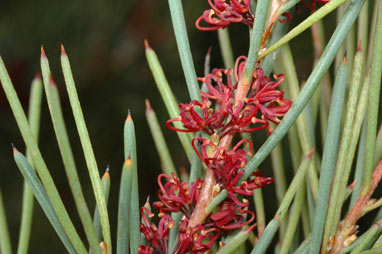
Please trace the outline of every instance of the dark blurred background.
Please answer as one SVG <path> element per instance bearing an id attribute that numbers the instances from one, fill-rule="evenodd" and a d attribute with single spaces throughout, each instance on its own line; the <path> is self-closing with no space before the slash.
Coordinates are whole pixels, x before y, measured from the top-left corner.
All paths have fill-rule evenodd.
<path id="1" fill-rule="evenodd" d="M 160 172 L 160 163 L 146 122 L 144 100 L 148 98 L 157 114 L 177 168 L 181 166 L 189 167 L 180 144 L 175 133 L 166 129 L 164 123 L 169 118 L 155 84 L 145 59 L 143 41 L 147 37 L 151 46 L 157 53 L 172 88 L 180 103 L 189 100 L 171 24 L 167 1 L 141 0 L 50 1 L 46 0 L 34 1 L 21 0 L 17 1 L 6 1 L 2 0 L 0 12 L 0 52 L 26 111 L 27 109 L 30 84 L 36 72 L 40 70 L 40 46 L 44 45 L 54 77 L 61 93 L 61 101 L 83 188 L 91 211 L 94 209 L 94 201 L 89 178 L 64 85 L 60 65 L 60 43 L 64 44 L 70 59 L 83 110 L 101 174 L 110 164 L 112 187 L 109 205 L 113 236 L 116 231 L 117 204 L 121 166 L 123 162 L 123 126 L 128 110 L 131 110 L 136 128 L 141 205 L 147 196 L 151 195 L 154 201 L 157 188 L 156 177 Z M 6 209 L 13 247 L 16 248 L 20 221 L 23 180 L 13 160 L 11 142 L 21 151 L 25 151 L 25 147 L 3 91 L 0 88 L 0 184 Z M 64 171 L 45 100 L 42 107 L 40 138 L 40 149 L 70 214 L 81 235 L 83 234 Z M 212 46 L 211 67 L 223 67 L 217 40 L 216 32 L 204 32 L 196 30 L 194 22 L 208 6 L 206 0 L 183 1 L 193 56 L 198 76 L 203 76 L 204 56 L 209 46 Z M 30 253 L 65 253 L 64 248 L 36 202 L 30 247 Z M 307 31 L 291 43 L 300 79 L 306 79 L 312 67 L 312 52 L 310 31 Z M 248 29 L 242 25 L 235 25 L 230 27 L 235 56 L 248 53 Z M 264 189 L 266 206 L 270 209 L 275 208 L 273 187 Z M 309 14 L 309 10 L 303 9 L 293 18 L 292 27 Z M 254 148 L 258 148 L 266 137 L 265 132 L 255 134 L 257 142 Z M 265 161 L 261 168 L 265 175 L 272 175 L 269 161 Z M 328 33 L 333 32 L 328 28 Z"/>

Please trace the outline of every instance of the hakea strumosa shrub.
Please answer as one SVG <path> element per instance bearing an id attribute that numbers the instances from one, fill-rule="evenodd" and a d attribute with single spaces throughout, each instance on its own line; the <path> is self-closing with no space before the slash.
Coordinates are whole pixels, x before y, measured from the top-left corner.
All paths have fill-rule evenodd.
<path id="1" fill-rule="evenodd" d="M 204 11 L 202 15 L 196 21 L 196 26 L 199 30 L 210 31 L 228 27 L 232 23 L 242 23 L 252 28 L 255 17 L 254 13 L 250 6 L 251 0 L 212 0 L 208 0 L 211 9 Z M 306 7 L 312 10 L 316 9 L 316 2 L 325 4 L 331 0 L 312 0 L 310 5 L 308 1 L 301 0 L 300 2 Z M 292 14 L 288 12 L 282 14 L 285 18 L 280 20 L 281 23 L 289 21 L 292 19 Z M 207 26 L 200 25 L 203 20 L 207 25 Z"/>
<path id="2" fill-rule="evenodd" d="M 183 132 L 205 132 L 209 138 L 201 137 L 193 137 L 192 144 L 198 156 L 208 168 L 213 170 L 216 176 L 216 183 L 212 195 L 216 195 L 223 189 L 227 189 L 228 197 L 219 205 L 217 210 L 209 215 L 200 226 L 189 227 L 189 221 L 193 213 L 204 181 L 199 178 L 189 184 L 181 181 L 174 174 L 170 176 L 161 173 L 158 178 L 158 196 L 159 200 L 152 205 L 159 211 L 158 216 L 160 220 L 157 226 L 149 219 L 155 215 L 145 207 L 140 208 L 143 219 L 141 226 L 141 231 L 152 246 L 140 246 L 139 254 L 160 253 L 169 253 L 167 244 L 170 229 L 175 223 L 169 214 L 173 212 L 180 212 L 184 215 L 180 223 L 177 245 L 174 253 L 202 253 L 209 250 L 217 239 L 229 231 L 251 224 L 256 215 L 248 209 L 249 203 L 244 197 L 240 202 L 238 196 L 251 196 L 253 190 L 267 185 L 273 182 L 273 178 L 265 177 L 261 172 L 255 171 L 247 181 L 239 182 L 247 164 L 247 156 L 252 154 L 252 142 L 246 138 L 240 141 L 229 150 L 219 145 L 219 141 L 226 135 L 232 135 L 237 132 L 252 132 L 263 129 L 267 129 L 269 134 L 273 133 L 269 122 L 277 124 L 290 108 L 292 102 L 283 98 L 284 92 L 275 89 L 282 83 L 284 78 L 282 74 L 275 76 L 276 81 L 270 81 L 269 77 L 264 76 L 262 68 L 256 68 L 253 74 L 253 79 L 247 97 L 235 105 L 235 94 L 239 84 L 233 82 L 233 74 L 236 80 L 240 79 L 244 69 L 246 57 L 239 57 L 236 62 L 235 69 L 215 69 L 205 77 L 198 79 L 206 85 L 206 91 L 201 93 L 201 101 L 193 100 L 187 104 L 180 104 L 180 115 L 176 118 L 167 121 L 166 126 L 173 130 Z M 181 122 L 184 128 L 176 128 L 170 125 L 174 122 Z M 240 148 L 246 144 L 246 149 Z M 196 146 L 200 145 L 200 152 Z M 249 229 L 254 229 L 253 224 Z M 166 180 L 165 185 L 162 180 Z"/>

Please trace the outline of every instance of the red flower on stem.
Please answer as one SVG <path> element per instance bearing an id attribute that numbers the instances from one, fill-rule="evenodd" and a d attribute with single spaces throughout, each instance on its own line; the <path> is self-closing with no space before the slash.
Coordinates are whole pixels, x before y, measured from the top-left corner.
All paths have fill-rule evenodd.
<path id="1" fill-rule="evenodd" d="M 283 98 L 284 92 L 275 89 L 281 84 L 284 79 L 284 74 L 274 76 L 277 81 L 269 82 L 269 77 L 264 76 L 262 68 L 257 68 L 253 74 L 253 79 L 248 97 L 238 103 L 244 103 L 244 105 L 234 105 L 234 98 L 238 83 L 232 84 L 232 69 L 215 69 L 204 78 L 199 78 L 199 80 L 205 83 L 208 89 L 208 92 L 201 92 L 202 96 L 202 102 L 194 100 L 187 104 L 180 104 L 180 116 L 176 118 L 171 119 L 166 122 L 167 127 L 175 131 L 188 132 L 194 132 L 203 131 L 209 135 L 217 135 L 220 139 L 226 135 L 233 132 L 252 132 L 266 128 L 269 134 L 273 131 L 269 125 L 269 121 L 279 124 L 279 117 L 284 116 L 291 106 L 292 102 Z M 235 74 L 236 80 L 239 80 L 243 72 L 246 60 L 243 55 L 237 59 L 235 66 Z M 183 123 L 184 129 L 175 128 L 170 124 L 177 121 Z"/>
<path id="2" fill-rule="evenodd" d="M 232 23 L 243 23 L 251 27 L 253 26 L 254 19 L 254 15 L 250 6 L 251 0 L 244 0 L 240 1 L 234 0 L 229 0 L 227 4 L 227 0 L 212 0 L 208 0 L 211 9 L 204 11 L 202 16 L 197 19 L 196 23 L 196 27 L 200 30 L 208 31 L 215 30 L 228 27 Z M 205 22 L 210 26 L 205 27 L 200 25 L 201 20 Z"/>

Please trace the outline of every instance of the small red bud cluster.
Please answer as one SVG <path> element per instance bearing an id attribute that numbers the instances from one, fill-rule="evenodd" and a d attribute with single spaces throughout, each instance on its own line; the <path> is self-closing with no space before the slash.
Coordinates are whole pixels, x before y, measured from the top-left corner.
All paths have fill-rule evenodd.
<path id="1" fill-rule="evenodd" d="M 252 211 L 248 210 L 249 203 L 247 199 L 238 197 L 252 195 L 253 190 L 267 185 L 273 182 L 273 178 L 266 177 L 256 170 L 247 181 L 241 181 L 247 161 L 247 156 L 252 154 L 252 142 L 248 139 L 240 140 L 231 150 L 219 145 L 219 141 L 226 135 L 232 135 L 237 132 L 252 132 L 266 128 L 271 135 L 270 121 L 277 124 L 280 122 L 279 118 L 284 116 L 291 106 L 292 102 L 283 98 L 283 92 L 275 89 L 283 82 L 283 74 L 275 76 L 276 81 L 270 81 L 261 68 L 257 68 L 253 74 L 253 79 L 247 96 L 243 101 L 235 102 L 235 95 L 237 91 L 238 84 L 233 82 L 233 74 L 236 80 L 240 80 L 243 73 L 246 57 L 239 57 L 236 63 L 234 72 L 230 69 L 215 69 L 204 78 L 198 78 L 207 86 L 207 92 L 201 92 L 201 101 L 194 100 L 187 104 L 180 104 L 180 117 L 168 120 L 166 124 L 172 130 L 184 132 L 205 132 L 210 138 L 194 137 L 192 142 L 195 152 L 208 168 L 213 170 L 216 176 L 216 184 L 211 195 L 216 196 L 223 188 L 227 191 L 228 196 L 201 224 L 191 227 L 189 223 L 202 189 L 203 181 L 199 178 L 189 184 L 181 181 L 175 175 L 169 176 L 162 174 L 158 176 L 158 197 L 160 201 L 153 203 L 154 208 L 159 210 L 158 216 L 160 220 L 158 226 L 151 222 L 151 217 L 155 215 L 146 207 L 142 207 L 141 212 L 143 219 L 141 226 L 141 231 L 151 246 L 140 246 L 139 253 L 144 254 L 158 253 L 165 254 L 169 253 L 168 246 L 169 232 L 175 221 L 171 218 L 170 213 L 182 213 L 183 217 L 180 222 L 178 240 L 173 253 L 203 253 L 210 250 L 215 241 L 221 236 L 232 230 L 240 228 L 253 222 L 255 215 Z M 183 128 L 179 129 L 172 126 L 173 121 L 183 123 Z M 200 147 L 200 153 L 197 147 L 197 142 Z M 253 230 L 254 225 L 248 229 Z"/>
<path id="2" fill-rule="evenodd" d="M 228 27 L 232 23 L 242 23 L 252 28 L 255 17 L 250 5 L 251 0 L 208 0 L 211 9 L 204 11 L 202 15 L 196 21 L 196 26 L 199 30 L 206 31 L 210 31 Z M 303 0 L 299 1 L 306 7 L 312 10 L 316 9 L 316 1 L 324 4 L 331 0 L 312 0 L 310 4 Z M 279 21 L 282 23 L 287 22 L 292 19 L 292 13 L 286 12 L 281 15 L 285 17 Z M 203 26 L 200 24 L 203 20 L 208 26 Z"/>

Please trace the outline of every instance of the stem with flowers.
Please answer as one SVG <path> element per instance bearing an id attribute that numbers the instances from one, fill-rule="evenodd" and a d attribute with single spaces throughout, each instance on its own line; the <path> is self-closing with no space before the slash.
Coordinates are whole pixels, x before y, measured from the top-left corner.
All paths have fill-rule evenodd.
<path id="1" fill-rule="evenodd" d="M 61 64 L 67 90 L 92 185 L 96 205 L 94 216 L 90 214 L 80 182 L 61 110 L 58 91 L 43 48 L 41 55 L 42 76 L 49 109 L 68 179 L 85 237 L 80 236 L 67 212 L 37 144 L 41 87 L 31 97 L 31 113 L 28 121 L 3 62 L 0 57 L 0 80 L 28 150 L 27 158 L 14 146 L 14 159 L 28 187 L 25 191 L 18 254 L 27 253 L 32 219 L 31 192 L 34 195 L 69 253 L 135 254 L 236 253 L 294 253 L 299 254 L 382 253 L 382 207 L 368 227 L 359 227 L 361 217 L 382 206 L 382 197 L 372 197 L 382 178 L 382 130 L 379 110 L 382 67 L 382 1 L 350 0 L 209 0 L 210 9 L 204 11 L 195 22 L 196 29 L 208 32 L 217 31 L 226 68 L 210 68 L 211 48 L 207 54 L 203 74 L 197 77 L 186 26 L 188 22 L 180 0 L 169 0 L 171 18 L 190 101 L 178 104 L 156 54 L 148 41 L 144 42 L 147 61 L 170 118 L 166 123 L 167 128 L 176 131 L 190 165 L 177 170 L 177 161 L 172 157 L 153 107 L 146 99 L 146 116 L 161 163 L 162 172 L 157 179 L 157 197 L 147 201 L 142 207 L 139 203 L 138 172 L 139 159 L 132 113 L 128 112 L 124 128 L 124 152 L 118 198 L 116 242 L 113 246 L 110 221 L 111 213 L 107 206 L 111 183 L 109 168 L 101 178 L 75 84 L 67 53 L 62 46 Z M 312 71 L 306 81 L 300 80 L 295 63 L 292 40 L 311 26 L 313 36 L 314 62 Z M 250 31 L 248 55 L 235 57 L 227 27 L 245 25 Z M 12 250 L 2 199 L 0 191 L 0 244 L 2 253 L 10 254 Z M 326 27 L 324 17 L 338 8 L 338 23 L 328 43 L 323 37 Z M 269 188 L 275 182 L 278 207 L 268 219 Z M 291 21 L 301 8 L 312 12 L 305 20 L 290 29 Z M 263 161 L 272 153 L 273 176 L 265 176 Z M 254 142 L 252 136 L 266 130 L 268 136 L 264 143 Z M 369 4 L 374 8 L 370 33 L 367 16 Z M 34 86 L 41 85 L 41 77 L 35 76 Z M 278 230 L 280 231 L 276 246 L 271 246 Z M 250 205 L 249 196 L 254 196 L 255 209 Z M 338 64 L 333 75 L 331 68 L 335 59 Z M 352 180 L 353 160 L 357 164 Z M 346 48 L 349 53 L 344 57 L 342 51 Z M 330 79 L 335 80 L 332 88 Z"/>

